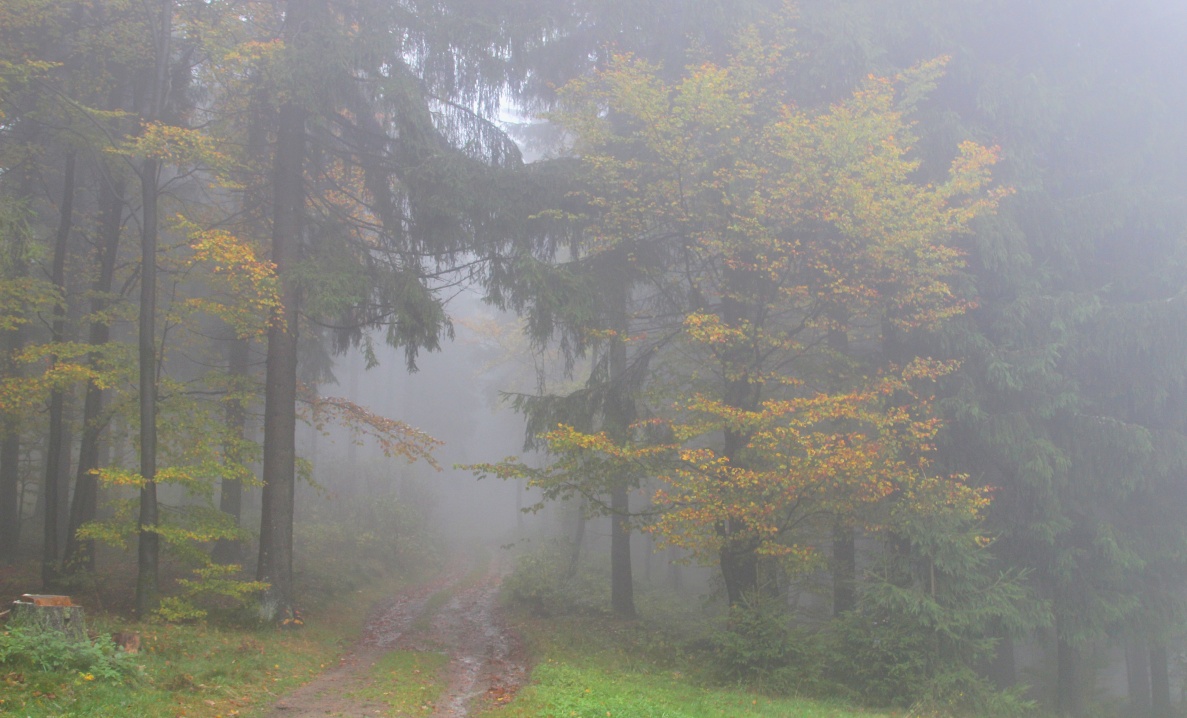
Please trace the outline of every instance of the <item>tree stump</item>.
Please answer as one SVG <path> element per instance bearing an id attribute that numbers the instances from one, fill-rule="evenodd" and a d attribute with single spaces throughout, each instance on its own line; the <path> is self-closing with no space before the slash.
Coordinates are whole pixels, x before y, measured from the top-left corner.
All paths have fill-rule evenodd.
<path id="1" fill-rule="evenodd" d="M 40 630 L 58 632 L 73 642 L 85 642 L 89 640 L 86 628 L 83 608 L 72 603 L 69 596 L 25 594 L 13 603 L 10 621 L 13 626 L 32 626 Z"/>

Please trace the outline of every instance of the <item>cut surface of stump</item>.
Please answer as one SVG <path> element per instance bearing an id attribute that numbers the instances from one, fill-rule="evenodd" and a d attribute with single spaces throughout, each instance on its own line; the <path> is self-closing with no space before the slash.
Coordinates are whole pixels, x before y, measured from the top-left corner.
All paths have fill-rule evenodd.
<path id="1" fill-rule="evenodd" d="M 25 594 L 12 603 L 11 626 L 30 626 L 39 630 L 56 632 L 73 642 L 87 642 L 88 638 L 83 607 L 74 604 L 68 596 L 32 594 Z"/>

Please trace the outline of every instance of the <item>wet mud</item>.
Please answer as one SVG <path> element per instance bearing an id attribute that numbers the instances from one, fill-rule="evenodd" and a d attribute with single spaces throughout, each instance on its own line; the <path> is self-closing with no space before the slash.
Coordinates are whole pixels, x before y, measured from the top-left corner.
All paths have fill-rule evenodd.
<path id="1" fill-rule="evenodd" d="M 391 707 L 351 696 L 373 681 L 372 668 L 387 652 L 399 650 L 442 652 L 449 657 L 446 688 L 427 714 L 436 718 L 467 718 L 480 707 L 508 702 L 528 678 L 526 654 L 517 636 L 509 629 L 496 600 L 502 572 L 497 564 L 480 573 L 452 571 L 433 581 L 413 587 L 378 604 L 370 613 L 360 640 L 334 667 L 328 669 L 309 683 L 278 701 L 267 715 L 271 718 L 390 716 Z"/>

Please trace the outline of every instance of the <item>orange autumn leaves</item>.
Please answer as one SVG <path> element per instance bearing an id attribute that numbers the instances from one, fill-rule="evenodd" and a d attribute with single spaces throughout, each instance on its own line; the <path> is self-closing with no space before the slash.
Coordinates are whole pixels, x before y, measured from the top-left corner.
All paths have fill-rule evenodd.
<path id="1" fill-rule="evenodd" d="M 987 491 L 968 486 L 958 477 L 937 476 L 931 470 L 932 443 L 940 425 L 928 398 L 914 387 L 950 370 L 951 366 L 919 360 L 900 372 L 869 379 L 861 390 L 842 393 L 821 393 L 765 401 L 757 411 L 744 411 L 702 394 L 691 395 L 678 406 L 680 421 L 652 419 L 634 426 L 634 441 L 617 443 L 604 432 L 584 432 L 563 424 L 542 436 L 555 460 L 545 469 L 530 469 L 511 463 L 479 467 L 487 474 L 506 477 L 525 476 L 544 491 L 595 496 L 626 475 L 650 475 L 659 482 L 651 497 L 656 519 L 646 527 L 664 544 L 684 547 L 703 561 L 714 561 L 725 540 L 718 528 L 725 522 L 745 527 L 745 536 L 755 540 L 759 554 L 785 558 L 804 569 L 820 557 L 811 542 L 814 533 L 840 515 L 873 532 L 892 529 L 896 521 L 915 520 L 941 513 L 971 522 L 988 503 Z M 726 429 L 746 433 L 750 440 L 736 463 L 710 443 Z M 666 434 L 668 442 L 645 439 Z"/>
<path id="2" fill-rule="evenodd" d="M 703 395 L 692 396 L 683 407 L 689 417 L 676 432 L 689 440 L 674 448 L 674 461 L 655 474 L 661 483 L 651 501 L 665 509 L 652 527 L 666 542 L 688 549 L 702 559 L 713 559 L 722 548 L 723 537 L 717 528 L 726 521 L 745 535 L 731 537 L 753 539 L 760 554 L 786 557 L 809 563 L 815 556 L 811 537 L 840 516 L 873 532 L 892 528 L 895 517 L 886 510 L 891 503 L 909 503 L 912 510 L 963 512 L 971 520 L 988 499 L 983 491 L 967 486 L 956 477 L 936 477 L 931 470 L 930 452 L 939 424 L 927 397 L 912 386 L 949 368 L 932 362 L 916 362 L 901 372 L 869 378 L 860 389 L 766 400 L 757 411 L 744 411 Z M 749 436 L 745 450 L 733 461 L 707 439 L 728 430 Z"/>

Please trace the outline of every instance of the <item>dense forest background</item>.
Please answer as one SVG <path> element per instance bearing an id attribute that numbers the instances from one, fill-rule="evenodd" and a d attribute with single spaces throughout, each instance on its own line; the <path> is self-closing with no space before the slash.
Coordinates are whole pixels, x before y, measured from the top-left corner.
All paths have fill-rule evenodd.
<path id="1" fill-rule="evenodd" d="M 350 435 L 395 459 L 526 482 L 534 492 L 516 505 L 564 502 L 576 522 L 609 516 L 610 610 L 633 616 L 632 537 L 712 567 L 739 643 L 730 658 L 740 673 L 797 665 L 786 649 L 761 652 L 776 615 L 795 610 L 803 630 L 832 632 L 833 677 L 870 702 L 910 704 L 921 696 L 999 696 L 1024 683 L 1047 708 L 1085 717 L 1106 687 L 1105 669 L 1124 667 L 1128 715 L 1169 716 L 1181 702 L 1187 563 L 1187 133 L 1187 85 L 1173 78 L 1187 63 L 1187 10 L 1169 2 L 853 0 L 653 0 L 162 0 L 0 1 L 0 559 L 40 555 L 45 590 L 61 590 L 102 569 L 97 542 L 137 552 L 136 611 L 181 620 L 201 615 L 200 591 L 259 602 L 271 621 L 295 618 L 294 539 L 300 479 L 316 466 L 317 436 Z M 429 351 L 451 356 L 455 330 L 470 336 L 471 401 L 494 403 L 500 390 L 526 422 L 531 461 L 454 451 L 406 422 L 403 408 L 349 390 L 365 366 L 420 405 L 449 394 L 412 371 Z M 312 472 L 328 493 L 365 502 L 379 477 Z M 162 560 L 185 564 L 189 584 L 161 576 Z"/>

